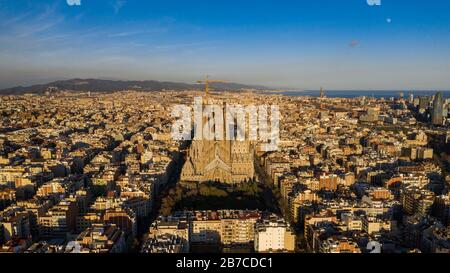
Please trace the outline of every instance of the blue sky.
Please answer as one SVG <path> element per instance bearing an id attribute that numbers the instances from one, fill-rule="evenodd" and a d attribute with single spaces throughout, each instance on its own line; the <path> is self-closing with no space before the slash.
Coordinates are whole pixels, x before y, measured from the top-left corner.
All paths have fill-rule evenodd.
<path id="1" fill-rule="evenodd" d="M 81 5 L 68 5 L 67 0 L 0 0 L 0 87 L 34 84 L 53 80 L 79 77 L 140 80 L 149 79 L 188 82 L 194 82 L 206 74 L 229 81 L 297 89 L 318 89 L 321 85 L 327 89 L 400 89 L 450 90 L 450 0 L 423 1 L 415 0 L 381 0 L 381 6 L 369 6 L 366 0 L 337 0 L 279 1 L 265 0 L 216 1 L 98 0 L 81 0 Z"/>

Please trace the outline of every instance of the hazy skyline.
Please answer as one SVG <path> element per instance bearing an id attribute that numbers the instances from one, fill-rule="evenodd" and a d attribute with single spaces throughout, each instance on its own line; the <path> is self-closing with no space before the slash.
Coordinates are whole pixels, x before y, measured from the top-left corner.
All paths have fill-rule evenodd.
<path id="1" fill-rule="evenodd" d="M 328 89 L 450 89 L 450 1 L 438 0 L 432 2 L 413 0 L 381 0 L 381 6 L 369 6 L 366 0 L 336 1 L 326 0 L 304 1 L 224 1 L 176 1 L 153 3 L 135 0 L 84 0 L 78 1 L 56 0 L 0 0 L 0 88 L 73 78 L 96 78 L 193 82 L 208 74 L 212 77 L 234 82 L 301 89 L 318 89 L 321 85 Z"/>

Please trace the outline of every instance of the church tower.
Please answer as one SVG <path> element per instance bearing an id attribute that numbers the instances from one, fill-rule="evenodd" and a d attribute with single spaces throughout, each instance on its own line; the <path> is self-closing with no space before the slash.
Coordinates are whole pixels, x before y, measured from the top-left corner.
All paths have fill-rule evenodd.
<path id="1" fill-rule="evenodd" d="M 181 178 L 181 182 L 218 182 L 230 184 L 234 184 L 239 183 L 253 179 L 255 175 L 254 164 L 254 153 L 253 146 L 250 141 L 226 140 L 225 138 L 226 134 L 225 130 L 226 126 L 221 126 L 224 128 L 219 128 L 214 125 L 213 130 L 215 136 L 217 130 L 221 129 L 224 137 L 219 140 L 215 138 L 212 140 L 201 139 L 201 140 L 194 139 L 188 152 L 185 164 L 182 169 Z M 202 121 L 202 128 L 212 118 L 210 114 L 207 118 L 203 114 Z M 225 105 L 221 103 L 222 111 L 222 116 L 225 125 L 226 109 Z M 206 101 L 206 105 L 214 103 L 210 96 L 205 96 Z M 216 101 L 216 106 L 220 103 Z"/>

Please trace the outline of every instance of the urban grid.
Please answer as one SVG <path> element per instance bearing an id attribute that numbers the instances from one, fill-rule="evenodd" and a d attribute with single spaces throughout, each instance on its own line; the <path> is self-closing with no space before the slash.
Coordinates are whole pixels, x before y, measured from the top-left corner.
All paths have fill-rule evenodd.
<path id="1" fill-rule="evenodd" d="M 117 270 L 154 270 L 155 266 L 187 272 L 264 271 L 307 264 L 322 269 L 366 270 L 376 266 L 391 269 L 387 256 L 404 271 L 422 258 L 427 266 L 447 263 L 429 260 L 450 253 L 450 0 L 385 0 L 265 0 L 215 1 L 199 0 L 143 1 L 121 0 L 0 0 L 0 255 L 18 259 L 18 264 L 3 257 L 4 264 L 59 270 L 80 266 L 81 270 L 104 271 L 107 264 Z M 92 264 L 74 261 L 81 256 Z M 364 263 L 362 267 L 354 266 L 354 260 Z M 383 263 L 371 260 L 383 256 Z M 37 262 L 25 262 L 37 256 Z"/>
<path id="2" fill-rule="evenodd" d="M 323 89 L 318 96 L 290 96 L 268 91 L 242 90 L 235 92 L 174 91 L 154 92 L 124 91 L 107 93 L 85 92 L 72 92 L 52 87 L 41 94 L 1 95 L 0 116 L 0 252 L 19 253 L 183 253 L 191 252 L 232 253 L 276 252 L 325 253 L 367 253 L 373 251 L 388 253 L 446 253 L 450 251 L 449 133 L 448 128 L 449 102 L 440 91 L 433 96 L 406 96 L 407 92 L 388 98 L 364 96 L 352 98 L 328 98 Z M 170 133 L 175 119 L 168 110 L 175 105 L 190 105 L 200 95 L 207 101 L 238 103 L 246 105 L 278 104 L 281 111 L 279 148 L 275 151 L 264 152 L 256 141 L 207 140 L 175 141 Z"/>

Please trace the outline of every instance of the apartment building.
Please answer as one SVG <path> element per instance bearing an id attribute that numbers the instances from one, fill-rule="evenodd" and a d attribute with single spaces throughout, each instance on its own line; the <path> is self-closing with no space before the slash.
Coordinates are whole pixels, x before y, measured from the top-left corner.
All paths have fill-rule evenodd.
<path id="1" fill-rule="evenodd" d="M 258 221 L 255 227 L 255 233 L 254 248 L 256 252 L 293 252 L 295 249 L 295 233 L 291 229 L 284 219 L 278 218 L 271 218 Z"/>

